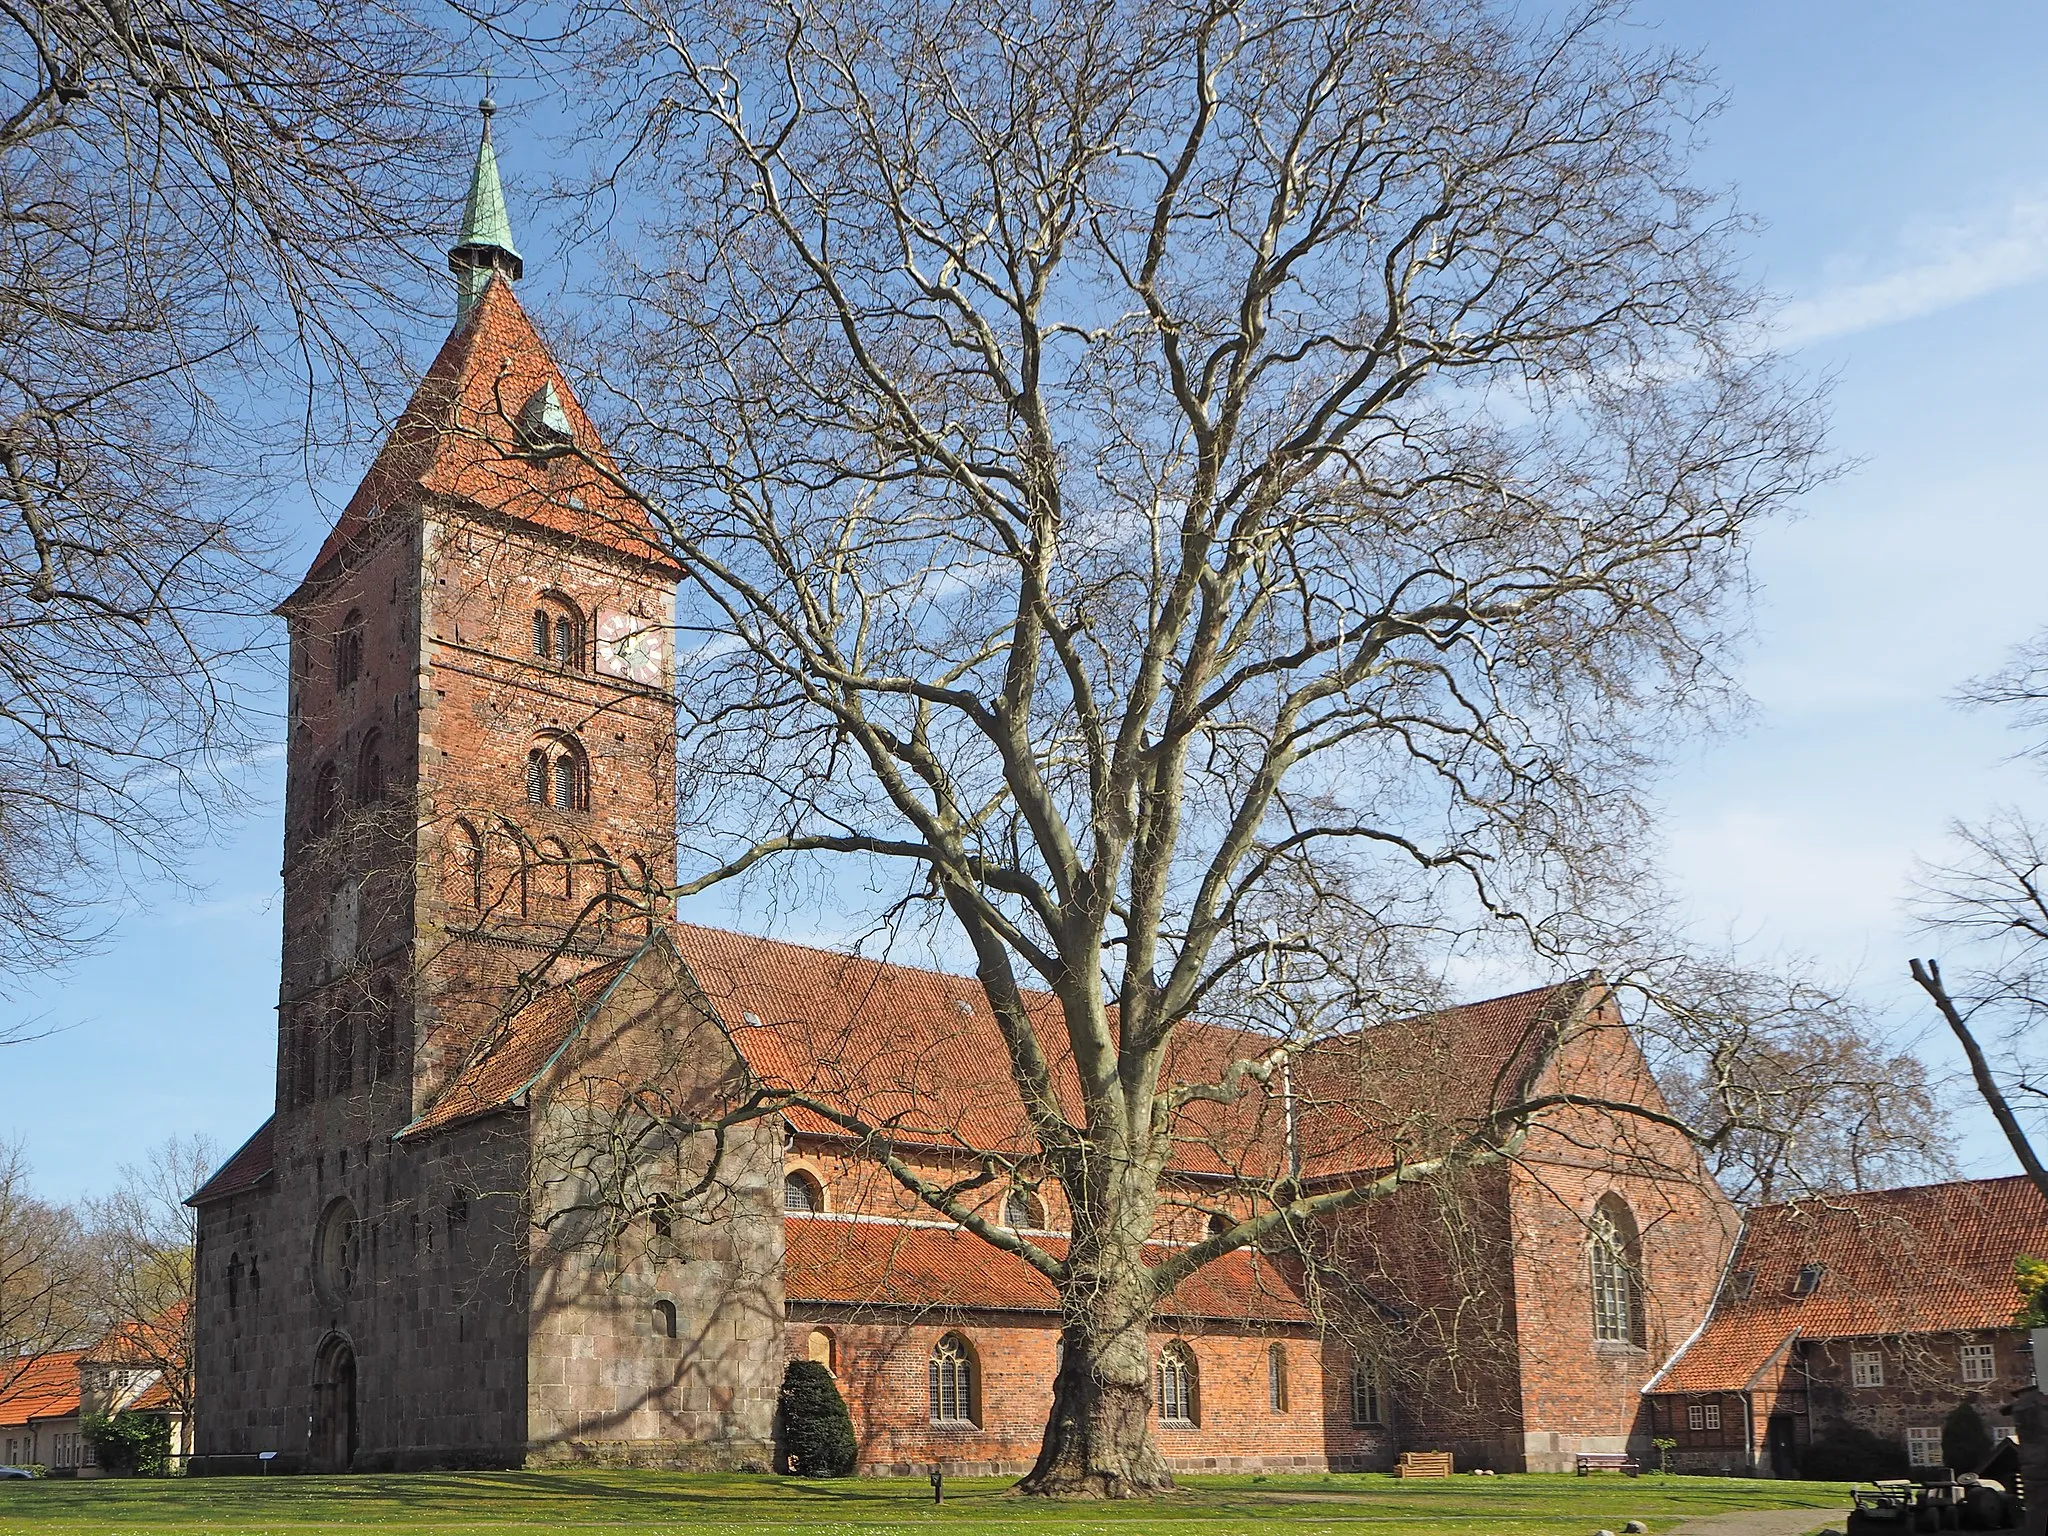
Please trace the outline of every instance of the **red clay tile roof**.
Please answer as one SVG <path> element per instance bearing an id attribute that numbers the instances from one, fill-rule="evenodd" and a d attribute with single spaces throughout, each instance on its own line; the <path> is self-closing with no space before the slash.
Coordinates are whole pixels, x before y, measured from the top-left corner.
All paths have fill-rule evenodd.
<path id="1" fill-rule="evenodd" d="M 191 1302 L 180 1298 L 149 1321 L 131 1320 L 117 1324 L 101 1336 L 89 1349 L 86 1359 L 101 1364 L 155 1365 L 184 1356 L 190 1347 L 187 1324 Z"/>
<path id="2" fill-rule="evenodd" d="M 994 1248 L 961 1229 L 904 1223 L 795 1216 L 785 1218 L 784 1285 L 789 1301 L 894 1308 L 947 1308 L 1058 1313 L 1058 1301 L 1052 1283 L 1022 1259 Z M 1312 1318 L 1295 1276 L 1268 1257 L 1241 1249 L 1212 1262 L 1182 1283 L 1156 1310 L 1161 1318 L 1306 1323 Z M 1032 1239 L 1057 1259 L 1065 1256 L 1066 1242 L 1057 1236 Z M 1148 1249 L 1155 1263 L 1166 1250 Z"/>
<path id="3" fill-rule="evenodd" d="M 509 1018 L 487 1032 L 457 1074 L 418 1118 L 398 1134 L 404 1138 L 424 1135 L 516 1102 L 631 962 L 623 959 L 602 963 L 567 982 L 544 991 Z"/>
<path id="4" fill-rule="evenodd" d="M 877 1129 L 899 1144 L 1027 1153 L 1035 1147 L 988 1000 L 972 978 L 679 922 L 667 930 L 674 947 L 759 1081 L 810 1097 Z M 1588 987 L 1573 982 L 1416 1018 L 1314 1047 L 1296 1068 L 1297 1117 L 1307 1173 L 1328 1176 L 1390 1165 L 1397 1138 L 1411 1157 L 1440 1128 L 1463 1124 L 1514 1095 Z M 495 1031 L 406 1135 L 419 1135 L 508 1104 L 530 1084 L 627 962 L 610 962 L 537 998 Z M 1263 1089 L 1253 1084 L 1234 1105 L 1194 1102 L 1177 1115 L 1175 1167 L 1183 1172 L 1272 1174 L 1284 1161 L 1284 1110 L 1278 1077 Z M 1271 1043 L 1256 1035 L 1192 1021 L 1178 1029 L 1166 1071 L 1173 1081 L 1216 1082 L 1235 1058 L 1257 1059 Z M 1079 1097 L 1065 1031 L 1052 997 L 1034 993 L 1025 1002 L 1053 1071 L 1064 1113 L 1079 1118 Z M 803 1106 L 787 1114 L 800 1133 L 844 1135 L 838 1123 Z"/>
<path id="5" fill-rule="evenodd" d="M 170 1410 L 176 1407 L 166 1381 L 160 1374 L 143 1393 L 126 1407 L 125 1412 L 144 1412 Z"/>
<path id="6" fill-rule="evenodd" d="M 274 1116 L 265 1121 L 257 1130 L 205 1183 L 187 1199 L 186 1204 L 194 1206 L 226 1198 L 253 1188 L 270 1175 L 273 1165 Z"/>
<path id="7" fill-rule="evenodd" d="M 74 1416 L 80 1409 L 79 1365 L 85 1354 L 82 1350 L 54 1351 L 23 1361 L 18 1358 L 0 1360 L 0 1428 L 24 1427 L 33 1419 Z"/>
<path id="8" fill-rule="evenodd" d="M 317 574 L 363 533 L 376 512 L 419 494 L 461 502 L 674 568 L 643 508 L 571 453 L 537 458 L 521 449 L 514 424 L 544 385 L 552 384 L 570 424 L 575 444 L 616 474 L 597 434 L 507 281 L 495 276 L 466 319 L 446 340 L 388 439 L 312 564 Z"/>
<path id="9" fill-rule="evenodd" d="M 1742 1391 L 1789 1338 L 1850 1338 L 1995 1329 L 2010 1326 L 2021 1301 L 2012 1283 L 2016 1257 L 2048 1255 L 2048 1205 L 2024 1176 L 1836 1195 L 1758 1209 L 1748 1217 L 1730 1276 L 1751 1276 L 1748 1298 L 1737 1300 L 1729 1286 L 1702 1331 L 1646 1390 L 1665 1392 Z M 1803 1266 L 1821 1265 L 1818 1286 L 1804 1298 L 1791 1294 Z"/>
<path id="10" fill-rule="evenodd" d="M 767 1084 L 804 1092 L 905 1142 L 1019 1152 L 1033 1145 L 1007 1054 L 982 988 L 969 978 L 715 929 L 677 923 L 672 930 L 679 951 L 757 1076 Z M 1412 1019 L 1318 1045 L 1301 1057 L 1293 1074 L 1306 1172 L 1323 1175 L 1389 1166 L 1396 1136 L 1408 1141 L 1410 1155 L 1434 1128 L 1470 1119 L 1513 1097 L 1587 987 L 1573 982 Z M 1282 1099 L 1277 1078 L 1264 1089 L 1252 1085 L 1233 1106 L 1193 1103 L 1177 1118 L 1175 1166 L 1189 1172 L 1274 1172 L 1284 1157 Z M 1233 1059 L 1259 1059 L 1272 1043 L 1255 1034 L 1190 1021 L 1176 1032 L 1168 1078 L 1186 1082 L 1216 1082 Z M 1080 1115 L 1070 1047 L 1053 998 L 1029 993 L 1026 1003 L 1069 1117 Z M 839 1134 L 832 1121 L 798 1108 L 788 1116 L 799 1131 Z"/>

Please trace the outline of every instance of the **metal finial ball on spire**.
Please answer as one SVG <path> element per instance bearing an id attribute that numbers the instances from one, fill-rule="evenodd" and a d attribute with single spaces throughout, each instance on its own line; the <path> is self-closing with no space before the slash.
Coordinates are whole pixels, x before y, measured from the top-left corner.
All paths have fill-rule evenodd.
<path id="1" fill-rule="evenodd" d="M 488 92 L 481 98 L 478 104 L 478 110 L 487 119 L 494 115 L 497 109 L 497 105 L 494 99 L 489 95 Z"/>

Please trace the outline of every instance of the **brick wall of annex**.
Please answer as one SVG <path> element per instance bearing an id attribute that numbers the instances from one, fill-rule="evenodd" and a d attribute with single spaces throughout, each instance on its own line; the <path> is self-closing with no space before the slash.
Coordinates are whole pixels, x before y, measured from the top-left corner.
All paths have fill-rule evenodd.
<path id="1" fill-rule="evenodd" d="M 792 1303 L 787 1338 L 790 1358 L 815 1357 L 814 1331 L 826 1335 L 834 1371 L 853 1417 L 863 1473 L 915 1475 L 937 1465 L 954 1474 L 1022 1474 L 1035 1462 L 1050 1406 L 1058 1333 L 1054 1318 L 1004 1313 L 964 1313 L 946 1316 L 890 1315 Z M 1382 1470 L 1393 1463 L 1395 1436 L 1389 1427 L 1352 1427 L 1350 1419 L 1348 1355 L 1301 1329 L 1254 1330 L 1192 1323 L 1153 1329 L 1152 1352 L 1178 1340 L 1196 1359 L 1196 1421 L 1192 1426 L 1154 1424 L 1160 1452 L 1178 1472 Z M 970 1424 L 933 1424 L 930 1411 L 929 1360 L 940 1340 L 952 1333 L 965 1342 L 977 1367 L 977 1420 Z M 1277 1344 L 1287 1355 L 1287 1407 L 1277 1410 L 1270 1400 L 1269 1351 Z"/>

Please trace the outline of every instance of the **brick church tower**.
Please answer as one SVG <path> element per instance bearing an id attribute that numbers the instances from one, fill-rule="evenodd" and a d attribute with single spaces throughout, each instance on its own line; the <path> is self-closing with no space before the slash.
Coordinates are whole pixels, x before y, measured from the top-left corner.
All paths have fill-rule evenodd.
<path id="1" fill-rule="evenodd" d="M 644 512 L 621 490 L 592 428 L 512 290 L 523 269 L 506 216 L 485 101 L 485 124 L 460 240 L 449 256 L 459 284 L 458 323 L 283 612 L 292 647 L 277 1128 L 280 1139 L 320 1149 L 399 1129 L 417 1113 L 518 988 L 628 946 L 648 928 L 648 891 L 672 878 L 674 733 L 668 641 L 676 572 L 659 550 Z"/>

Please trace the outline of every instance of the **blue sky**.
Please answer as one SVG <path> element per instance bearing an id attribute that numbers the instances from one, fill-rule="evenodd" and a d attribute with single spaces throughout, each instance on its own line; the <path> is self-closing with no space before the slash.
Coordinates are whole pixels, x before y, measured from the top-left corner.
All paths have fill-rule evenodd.
<path id="1" fill-rule="evenodd" d="M 1685 756 L 1663 786 L 1670 867 L 1700 934 L 1812 958 L 1890 1009 L 1903 1034 L 1925 1033 L 1903 966 L 1916 945 L 1899 903 L 1915 855 L 1939 854 L 1946 822 L 2008 800 L 2048 800 L 2048 785 L 2005 759 L 2013 744 L 1996 721 L 1954 709 L 1947 696 L 2048 618 L 2048 157 L 2048 96 L 2041 89 L 2048 7 L 2011 1 L 1930 6 L 1865 0 L 1673 0 L 1640 8 L 1638 22 L 1675 46 L 1702 51 L 1730 100 L 1709 129 L 1700 169 L 1765 222 L 1752 250 L 1757 273 L 1787 301 L 1779 324 L 1805 364 L 1834 378 L 1834 443 L 1860 465 L 1766 535 L 1757 552 L 1760 599 L 1744 676 L 1757 708 L 1744 728 Z M 153 899 L 124 916 L 109 950 L 10 1005 L 62 1032 L 0 1054 L 0 1135 L 21 1135 L 46 1193 L 65 1198 L 105 1188 L 119 1167 L 171 1133 L 201 1131 L 232 1147 L 267 1114 L 271 1094 L 281 832 L 273 762 L 270 803 L 200 861 L 198 899 Z M 530 269 L 554 254 L 529 209 L 546 167 L 517 131 L 518 90 L 501 87 L 500 148 Z M 1980 1115 L 1969 1114 L 1962 1149 L 1973 1171 L 2005 1172 L 2009 1162 Z M 311 498 L 287 512 L 298 549 L 309 555 L 325 525 Z"/>

